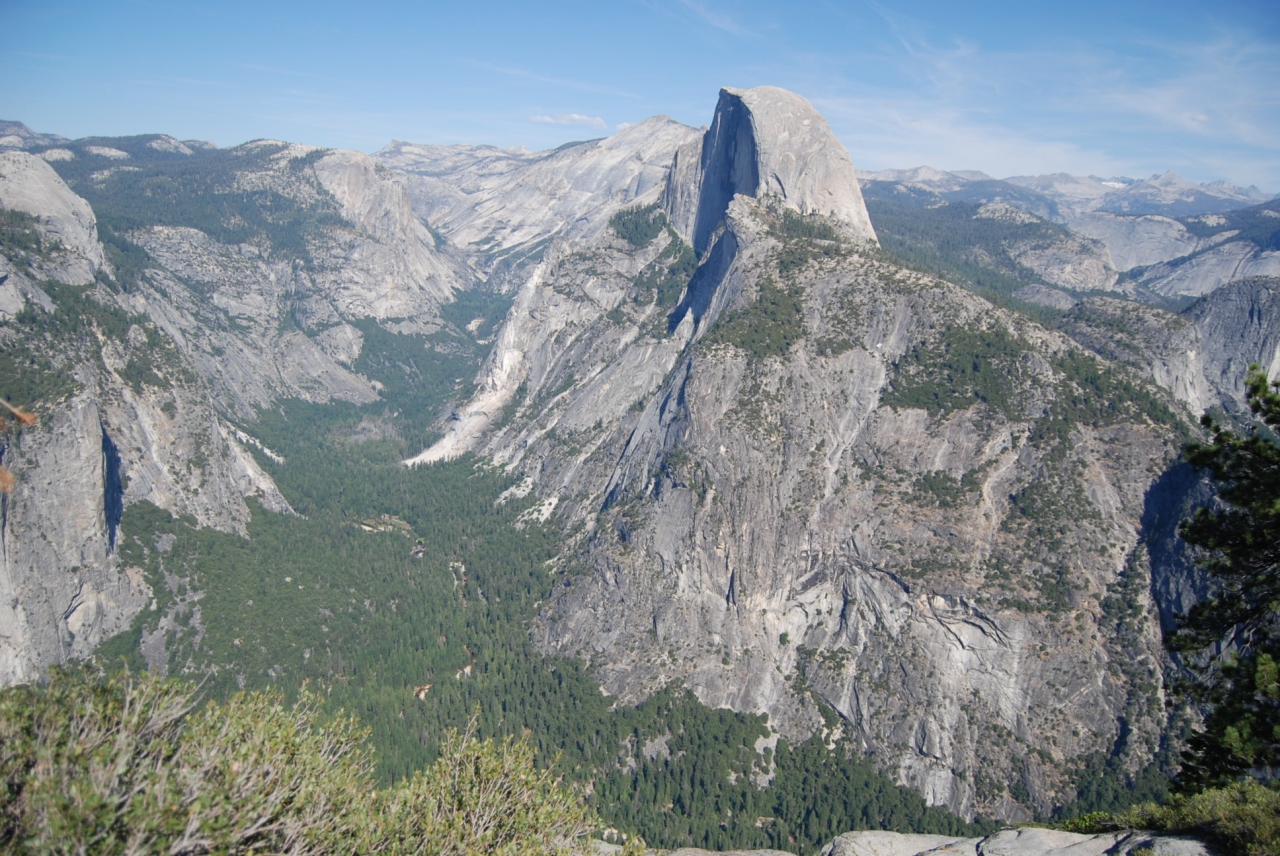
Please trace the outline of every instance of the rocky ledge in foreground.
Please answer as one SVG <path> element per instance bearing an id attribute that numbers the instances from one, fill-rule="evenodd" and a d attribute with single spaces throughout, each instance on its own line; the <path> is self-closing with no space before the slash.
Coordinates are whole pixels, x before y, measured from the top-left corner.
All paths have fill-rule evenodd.
<path id="1" fill-rule="evenodd" d="M 822 850 L 821 856 L 1130 856 L 1134 854 L 1157 856 L 1212 856 L 1213 852 L 1202 843 L 1193 839 L 1147 833 L 1141 831 L 1088 835 L 1039 828 L 1005 829 L 986 838 L 958 838 L 946 836 L 870 831 L 848 833 L 837 838 Z M 741 851 L 713 854 L 709 851 L 686 848 L 670 852 L 667 856 L 791 856 L 776 850 Z"/>

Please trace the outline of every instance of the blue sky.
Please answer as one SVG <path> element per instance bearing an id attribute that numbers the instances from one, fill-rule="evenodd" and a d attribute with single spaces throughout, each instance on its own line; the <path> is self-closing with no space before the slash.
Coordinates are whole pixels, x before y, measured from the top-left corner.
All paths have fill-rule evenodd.
<path id="1" fill-rule="evenodd" d="M 775 3 L 716 0 L 595 0 L 591 2 L 324 2 L 128 0 L 0 0 L 0 116 L 70 137 L 158 132 L 230 145 L 261 136 L 372 152 L 393 138 L 428 143 L 470 142 L 539 149 L 606 134 L 659 112 L 694 126 L 708 123 L 720 86 L 777 85 L 800 92 L 823 112 L 861 170 L 929 164 L 943 169 L 979 169 L 997 176 L 1053 172 L 1143 177 L 1169 169 L 1198 181 L 1221 179 L 1280 192 L 1280 4 L 1273 2 L 1036 2 L 962 3 L 802 2 Z"/>

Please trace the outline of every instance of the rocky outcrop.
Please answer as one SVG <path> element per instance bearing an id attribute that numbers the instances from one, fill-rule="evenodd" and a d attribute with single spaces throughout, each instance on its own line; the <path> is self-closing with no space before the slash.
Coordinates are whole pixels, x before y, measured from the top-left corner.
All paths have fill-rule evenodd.
<path id="1" fill-rule="evenodd" d="M 1133 302 L 1107 298 L 1091 298 L 1077 303 L 1057 321 L 1057 327 L 1085 347 L 1109 360 L 1136 367 L 1187 406 L 1197 416 L 1210 407 L 1221 404 L 1219 392 L 1208 380 L 1204 372 L 1206 351 L 1204 334 L 1192 320 L 1168 311 Z"/>
<path id="2" fill-rule="evenodd" d="M 1058 328 L 1086 347 L 1107 359 L 1137 367 L 1187 406 L 1196 416 L 1215 406 L 1239 417 L 1248 413 L 1244 384 L 1249 365 L 1259 364 L 1274 378 L 1280 371 L 1280 281 L 1275 278 L 1252 278 L 1220 287 L 1179 314 L 1131 302 L 1099 298 L 1078 302 L 1057 323 Z"/>
<path id="3" fill-rule="evenodd" d="M 1139 831 L 1090 835 L 1084 835 L 1048 829 L 1024 828 L 1005 830 L 984 838 L 955 838 L 946 836 L 905 834 L 890 832 L 853 832 L 840 836 L 822 850 L 822 856 L 942 856 L 1095 856 L 1128 856 L 1140 854 L 1155 856 L 1211 856 L 1212 852 L 1206 845 L 1195 839 L 1149 833 Z"/>
<path id="4" fill-rule="evenodd" d="M 244 445 L 248 438 L 225 422 L 200 384 L 185 379 L 180 364 L 170 363 L 143 383 L 131 383 L 122 377 L 137 361 L 177 356 L 151 343 L 143 327 L 135 326 L 124 341 L 103 340 L 100 361 L 91 358 L 75 364 L 77 389 L 69 398 L 49 406 L 33 405 L 41 417 L 41 424 L 23 431 L 18 441 L 0 442 L 0 457 L 16 478 L 14 493 L 0 497 L 0 546 L 4 552 L 0 588 L 0 686 L 38 677 L 51 665 L 89 654 L 99 643 L 128 627 L 134 616 L 152 601 L 151 588 L 139 572 L 120 563 L 120 522 L 126 506 L 145 501 L 206 526 L 243 533 L 250 513 L 246 500 L 252 497 L 271 511 L 290 513 L 289 505 Z M 6 345 L 26 348 L 27 342 L 6 336 Z"/>
<path id="5" fill-rule="evenodd" d="M 1104 243 L 1117 270 L 1124 271 L 1156 264 L 1192 254 L 1210 245 L 1212 241 L 1195 236 L 1176 220 L 1161 215 L 1125 216 L 1107 212 L 1088 212 L 1072 217 L 1070 223 L 1072 230 Z"/>
<path id="6" fill-rule="evenodd" d="M 27 433 L 20 447 L 6 446 L 3 463 L 17 474 L 17 485 L 12 494 L 1 496 L 3 552 L 0 556 L 0 686 L 40 677 L 46 667 L 75 655 L 88 655 L 98 643 L 124 628 L 152 598 L 143 578 L 126 573 L 112 557 L 121 504 L 121 478 L 118 453 L 102 424 L 100 412 L 93 401 L 83 400 L 46 417 L 45 424 Z"/>
<path id="7" fill-rule="evenodd" d="M 1232 241 L 1199 253 L 1186 260 L 1157 265 L 1144 271 L 1138 282 L 1153 292 L 1167 296 L 1202 297 L 1230 282 L 1253 277 L 1280 277 L 1280 251 L 1262 251 L 1252 242 Z"/>
<path id="8" fill-rule="evenodd" d="M 747 90 L 722 89 L 712 123 L 702 142 L 697 210 L 691 234 L 685 234 L 699 254 L 705 252 L 718 225 L 722 223 L 730 201 L 735 195 L 777 199 L 786 207 L 803 214 L 818 214 L 844 224 L 851 235 L 863 240 L 876 241 L 851 160 L 820 114 L 801 96 L 767 85 Z M 673 221 L 679 225 L 690 220 L 687 212 L 670 203 Z M 680 196 L 674 192 L 668 196 L 672 203 Z"/>
<path id="9" fill-rule="evenodd" d="M 297 317 L 321 337 L 327 330 L 344 326 L 330 294 L 309 293 L 314 280 L 291 263 L 270 260 L 255 246 L 231 247 L 218 243 L 196 229 L 156 226 L 132 236 L 158 263 L 138 292 L 123 298 L 132 311 L 147 313 L 164 332 L 174 340 L 203 377 L 209 380 L 229 411 L 245 420 L 277 398 L 292 397 L 319 403 L 335 399 L 367 404 L 378 396 L 368 380 L 353 373 L 295 325 Z"/>
<path id="10" fill-rule="evenodd" d="M 20 122 L 5 120 L 0 120 L 0 148 L 33 148 L 54 145 L 66 142 L 66 138 L 53 134 L 44 134 L 33 131 L 24 124 Z"/>
<path id="11" fill-rule="evenodd" d="M 1055 242 L 1029 241 L 1010 246 L 1010 255 L 1015 261 L 1053 285 L 1079 292 L 1118 291 L 1127 290 L 1119 281 L 1119 275 L 1106 249 L 1099 242 L 1069 233 Z"/>
<path id="12" fill-rule="evenodd" d="M 618 208 L 652 200 L 663 185 L 675 150 L 686 141 L 700 136 L 698 131 L 660 115 L 629 127 L 605 139 L 568 144 L 550 152 L 531 153 L 521 149 L 503 149 L 487 146 L 427 146 L 395 141 L 376 154 L 375 158 L 405 178 L 417 212 L 457 246 L 475 254 L 480 268 L 492 272 L 504 260 L 509 266 L 532 254 L 533 262 L 548 240 L 557 235 L 581 240 L 598 236 Z"/>
<path id="13" fill-rule="evenodd" d="M 961 838 L 950 836 L 874 831 L 850 832 L 838 837 L 821 850 L 821 856 L 1213 856 L 1214 852 L 1197 839 L 1137 831 L 1091 835 L 1077 834 L 1048 829 L 1024 828 L 1005 830 L 983 838 Z M 711 851 L 695 848 L 681 848 L 665 852 L 664 856 L 790 856 L 775 850 L 731 851 Z M 596 842 L 596 852 L 602 856 L 616 856 L 623 847 Z M 648 854 L 658 855 L 660 851 L 648 850 Z"/>
<path id="14" fill-rule="evenodd" d="M 358 241 L 344 248 L 342 257 L 330 257 L 328 268 L 317 273 L 313 287 L 327 293 L 341 317 L 411 318 L 452 300 L 455 291 L 471 286 L 464 264 L 440 252 L 425 224 L 414 213 L 407 190 L 399 183 L 390 179 L 371 157 L 357 152 L 330 152 L 316 162 L 314 171 L 322 187 L 334 196 L 343 217 L 361 233 Z"/>
<path id="15" fill-rule="evenodd" d="M 478 377 L 478 392 L 449 417 L 441 440 L 405 463 L 415 465 L 450 459 L 477 449 L 506 414 L 550 393 L 554 385 L 584 368 L 586 386 L 579 391 L 565 427 L 580 431 L 598 422 L 619 420 L 637 403 L 653 393 L 667 377 L 694 330 L 692 317 L 663 338 L 632 349 L 638 326 L 665 325 L 665 313 L 657 306 L 633 309 L 635 322 L 608 329 L 603 337 L 570 349 L 569 344 L 600 322 L 601 313 L 630 307 L 632 279 L 667 248 L 670 239 L 664 236 L 605 276 L 593 276 L 588 270 L 596 267 L 596 258 L 576 254 L 566 245 L 556 245 L 521 288 Z M 521 443 L 532 442 L 547 426 L 524 425 L 525 438 L 507 446 L 491 442 L 485 449 L 507 463 L 519 459 Z M 610 242 L 621 252 L 622 241 Z M 516 400 L 523 388 L 524 400 Z"/>
<path id="16" fill-rule="evenodd" d="M 1204 345 L 1203 370 L 1206 378 L 1219 394 L 1219 400 L 1224 408 L 1239 415 L 1246 414 L 1244 381 L 1250 364 L 1259 364 L 1271 378 L 1280 377 L 1280 278 L 1273 276 L 1247 279 L 1226 285 L 1194 304 L 1184 313 L 1201 332 Z"/>
<path id="17" fill-rule="evenodd" d="M 1070 340 L 995 309 L 974 295 L 868 255 L 855 212 L 822 218 L 795 232 L 786 212 L 815 204 L 798 184 L 765 182 L 782 144 L 754 107 L 776 95 L 725 92 L 701 148 L 678 151 L 662 199 L 677 236 L 702 245 L 700 269 L 666 307 L 641 290 L 642 276 L 676 239 L 668 234 L 639 249 L 605 231 L 596 241 L 557 243 L 523 287 L 479 379 L 481 391 L 446 424 L 446 438 L 416 459 L 417 463 L 477 450 L 526 479 L 541 500 L 534 513 L 582 534 L 565 550 L 587 569 L 565 583 L 534 628 L 541 649 L 588 659 L 606 690 L 628 704 L 676 679 L 709 705 L 768 714 L 772 729 L 795 740 L 825 727 L 817 700 L 841 717 L 833 735 L 869 752 L 896 778 L 960 812 L 1024 818 L 1069 798 L 1072 760 L 1094 752 L 1117 755 L 1134 770 L 1152 756 L 1163 722 L 1159 617 L 1145 585 L 1130 578 L 1150 572 L 1142 528 L 1150 481 L 1177 452 L 1174 432 L 1137 414 L 1115 422 L 1076 424 L 1055 452 L 1038 439 L 1056 402 L 1091 396 L 1064 372 L 1082 358 Z M 970 398 L 937 411 L 893 397 L 939 370 L 935 362 L 970 333 L 984 330 L 1019 379 L 997 406 Z M 1141 619 L 1124 629 L 1105 617 L 1101 604 L 1120 589 Z M 838 165 L 843 155 L 806 151 L 794 158 Z M 1028 789 L 1021 804 L 1006 789 L 1014 780 Z"/>
<path id="18" fill-rule="evenodd" d="M 38 218 L 38 230 L 51 244 L 36 262 L 36 275 L 40 278 L 51 279 L 74 284 L 85 284 L 94 280 L 94 273 L 104 266 L 104 252 L 98 240 L 95 216 L 88 203 L 73 193 L 48 163 L 36 156 L 16 151 L 0 152 L 0 208 L 18 211 Z"/>

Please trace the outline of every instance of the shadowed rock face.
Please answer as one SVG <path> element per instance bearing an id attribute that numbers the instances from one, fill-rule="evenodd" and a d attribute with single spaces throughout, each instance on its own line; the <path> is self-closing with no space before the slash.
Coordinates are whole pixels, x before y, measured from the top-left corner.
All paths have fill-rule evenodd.
<path id="1" fill-rule="evenodd" d="M 770 196 L 802 214 L 820 214 L 843 222 L 857 238 L 876 240 L 851 160 L 820 114 L 802 97 L 782 89 L 767 86 L 744 90 L 722 88 L 713 121 L 703 140 L 701 188 L 692 244 L 700 254 L 707 249 L 712 233 L 723 220 L 729 203 L 735 194 L 756 198 Z"/>
<path id="2" fill-rule="evenodd" d="M 1273 379 L 1280 375 L 1280 278 L 1272 276 L 1246 279 L 1222 287 L 1188 309 L 1185 314 L 1199 327 L 1205 346 L 1204 372 L 1209 381 L 1219 391 L 1224 408 L 1242 414 L 1246 413 L 1244 381 L 1249 364 L 1259 364 Z"/>
<path id="3" fill-rule="evenodd" d="M 693 237 L 694 248 L 700 255 L 706 251 L 712 233 L 723 221 L 729 204 L 736 194 L 755 198 L 760 185 L 759 156 L 751 113 L 738 92 L 723 89 L 712 124 L 702 140 L 702 173 L 697 216 Z"/>

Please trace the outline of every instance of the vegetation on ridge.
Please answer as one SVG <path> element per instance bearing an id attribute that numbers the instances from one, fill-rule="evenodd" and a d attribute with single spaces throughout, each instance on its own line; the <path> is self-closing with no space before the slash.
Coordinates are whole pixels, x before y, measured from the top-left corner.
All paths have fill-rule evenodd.
<path id="1" fill-rule="evenodd" d="M 1194 606 L 1171 640 L 1173 649 L 1184 653 L 1198 681 L 1185 687 L 1194 699 L 1211 707 L 1203 730 L 1192 736 L 1182 777 L 1185 788 L 1219 785 L 1250 774 L 1272 777 L 1280 766 L 1280 445 L 1273 431 L 1280 428 L 1280 382 L 1270 383 L 1264 371 L 1253 365 L 1247 380 L 1249 405 L 1258 420 L 1240 434 L 1217 423 L 1207 414 L 1202 421 L 1211 434 L 1211 443 L 1189 445 L 1186 455 L 1191 464 L 1208 470 L 1218 485 L 1219 506 L 1202 508 L 1180 528 L 1186 541 L 1209 552 L 1204 565 L 1217 586 L 1212 595 Z"/>
<path id="2" fill-rule="evenodd" d="M 754 360 L 784 356 L 805 334 L 801 295 L 797 286 L 778 285 L 772 277 L 764 276 L 757 281 L 758 293 L 756 300 L 740 308 L 724 314 L 704 338 L 707 345 L 730 344 L 743 350 Z"/>
<path id="3" fill-rule="evenodd" d="M 641 249 L 648 245 L 667 228 L 668 222 L 665 213 L 660 210 L 657 202 L 650 205 L 619 210 L 611 216 L 609 224 L 620 237 L 637 249 Z"/>
<path id="4" fill-rule="evenodd" d="M 22 686 L 0 691 L 0 848 L 8 852 L 189 856 L 267 852 L 282 854 L 503 854 L 583 852 L 586 834 L 598 825 L 580 798 L 549 771 L 536 769 L 528 739 L 476 740 L 473 727 L 445 734 L 439 758 L 430 767 L 390 788 L 376 787 L 366 732 L 345 714 L 323 715 L 318 699 L 307 694 L 287 705 L 278 692 L 245 692 L 200 707 L 194 686 L 149 675 L 100 677 L 85 672 L 55 671 L 48 686 Z"/>
<path id="5" fill-rule="evenodd" d="M 1217 788 L 1210 788 L 1195 794 L 1178 794 L 1162 806 L 1149 801 L 1117 813 L 1096 812 L 1062 823 L 1061 828 L 1073 832 L 1088 834 L 1135 830 L 1145 830 L 1201 837 L 1221 848 L 1221 852 L 1253 856 L 1280 856 L 1280 792 L 1250 779 Z"/>
<path id="6" fill-rule="evenodd" d="M 1280 764 L 1280 574 L 1280 445 L 1274 432 L 1280 425 L 1280 382 L 1271 382 L 1256 364 L 1247 376 L 1248 404 L 1258 420 L 1238 433 L 1205 415 L 1202 422 L 1212 435 L 1209 443 L 1191 443 L 1185 452 L 1189 462 L 1208 471 L 1218 485 L 1218 504 L 1202 508 L 1182 524 L 1181 534 L 1191 544 L 1205 551 L 1204 566 L 1217 585 L 1210 597 L 1196 604 L 1167 641 L 1196 679 L 1183 682 L 1178 690 L 1208 711 L 1201 729 L 1191 735 L 1176 784 L 1179 792 L 1163 805 L 1147 802 L 1118 813 L 1094 812 L 1066 822 L 1064 829 L 1080 832 L 1143 829 L 1202 835 L 1230 852 L 1261 856 L 1280 856 L 1280 785 L 1274 775 Z"/>

